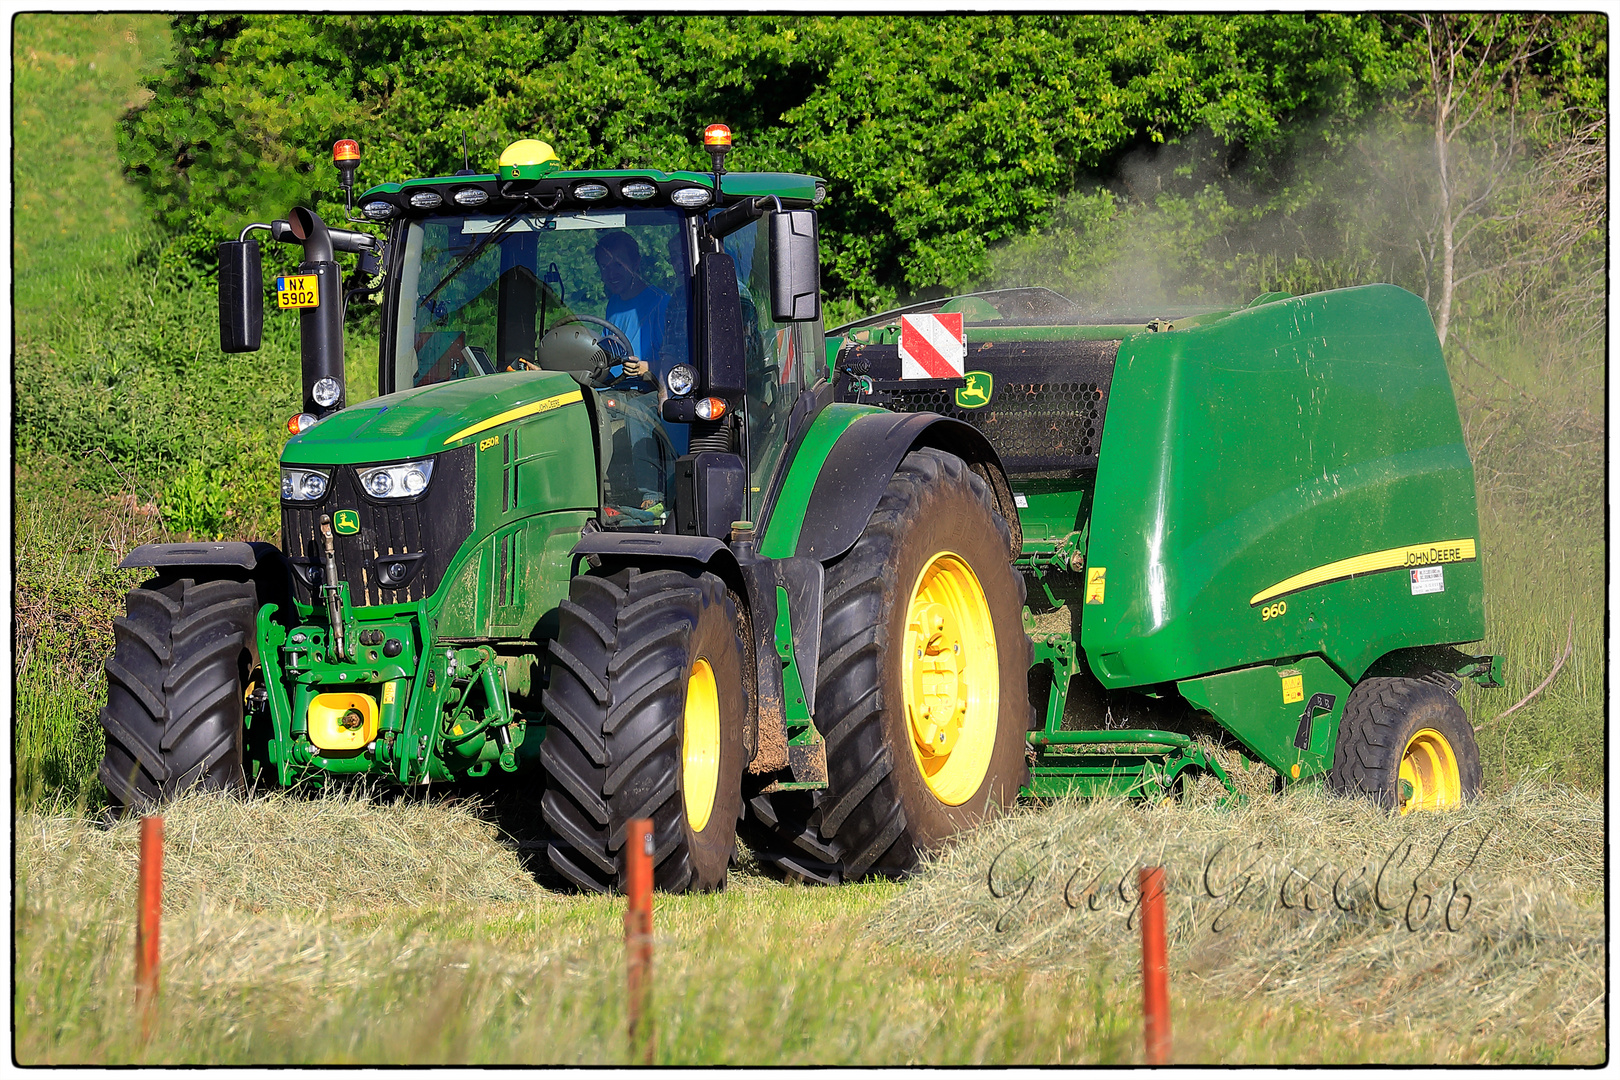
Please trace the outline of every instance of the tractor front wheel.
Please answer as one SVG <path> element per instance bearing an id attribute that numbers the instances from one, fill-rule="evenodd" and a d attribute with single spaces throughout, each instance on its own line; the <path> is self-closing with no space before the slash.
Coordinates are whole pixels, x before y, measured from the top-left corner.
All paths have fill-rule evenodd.
<path id="1" fill-rule="evenodd" d="M 1364 679 L 1352 690 L 1341 721 L 1333 765 L 1326 780 L 1331 791 L 1368 796 L 1383 807 L 1405 814 L 1415 810 L 1434 810 L 1454 806 L 1480 793 L 1482 772 L 1476 740 L 1463 708 L 1449 692 L 1434 684 L 1417 679 L 1376 677 Z"/>
<path id="2" fill-rule="evenodd" d="M 106 664 L 109 700 L 99 716 L 107 741 L 99 775 L 117 809 L 143 808 L 191 788 L 240 790 L 243 786 L 243 711 L 247 680 L 257 661 L 255 629 L 258 596 L 252 582 L 158 577 L 128 593 L 125 615 L 114 619 L 115 654 Z"/>
<path id="3" fill-rule="evenodd" d="M 744 652 L 736 607 L 723 582 L 712 574 L 627 569 L 607 576 L 585 575 L 572 579 L 569 599 L 562 603 L 558 636 L 552 645 L 552 675 L 543 700 L 551 722 L 539 754 L 547 781 L 541 809 L 553 836 L 547 855 L 553 868 L 583 891 L 607 892 L 623 884 L 622 850 L 629 820 L 642 817 L 653 820 L 655 886 L 667 892 L 721 889 L 735 847 L 744 760 L 742 734 L 748 703 L 744 693 Z"/>

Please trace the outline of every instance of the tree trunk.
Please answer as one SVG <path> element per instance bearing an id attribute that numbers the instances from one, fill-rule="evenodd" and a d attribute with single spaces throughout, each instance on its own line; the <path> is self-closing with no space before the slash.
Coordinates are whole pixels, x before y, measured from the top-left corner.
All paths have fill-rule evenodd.
<path id="1" fill-rule="evenodd" d="M 1446 136 L 1444 112 L 1437 107 L 1435 134 L 1435 150 L 1439 181 L 1439 190 L 1441 237 L 1441 277 L 1439 302 L 1435 322 L 1439 342 L 1443 347 L 1446 341 L 1452 306 L 1455 280 L 1455 223 L 1452 213 L 1452 179 L 1450 175 L 1449 146 Z"/>

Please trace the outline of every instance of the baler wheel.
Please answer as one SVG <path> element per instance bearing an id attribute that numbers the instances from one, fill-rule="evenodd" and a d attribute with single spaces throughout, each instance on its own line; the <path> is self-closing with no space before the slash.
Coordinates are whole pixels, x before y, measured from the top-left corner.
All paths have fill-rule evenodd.
<path id="1" fill-rule="evenodd" d="M 552 646 L 551 680 L 543 700 L 551 722 L 538 756 L 547 777 L 541 812 L 553 835 L 547 854 L 553 868 L 583 891 L 608 892 L 623 884 L 622 850 L 629 819 L 653 819 L 655 887 L 668 892 L 721 889 L 735 848 L 737 821 L 742 812 L 743 726 L 748 705 L 744 690 L 744 651 L 735 604 L 722 581 L 709 573 L 624 569 L 607 576 L 585 575 L 574 578 L 561 610 L 558 636 Z"/>
<path id="2" fill-rule="evenodd" d="M 784 852 L 772 860 L 813 880 L 854 880 L 871 873 L 902 875 L 916 867 L 919 855 L 989 814 L 1012 805 L 1028 775 L 1024 740 L 1033 718 L 1026 691 L 1031 648 L 1022 628 L 1023 580 L 1008 563 L 1009 529 L 994 509 L 989 488 L 959 457 L 934 449 L 921 449 L 902 460 L 855 547 L 827 567 L 816 720 L 828 747 L 829 787 L 807 799 L 799 792 L 757 796 L 751 803 L 756 832 L 763 828 Z"/>
<path id="3" fill-rule="evenodd" d="M 117 810 L 142 809 L 194 787 L 206 790 L 242 790 L 244 694 L 257 659 L 255 628 L 257 593 L 253 582 L 158 577 L 129 592 L 125 615 L 113 620 L 115 652 L 106 665 L 109 698 L 99 717 L 107 740 L 99 775 Z"/>
<path id="4" fill-rule="evenodd" d="M 1433 683 L 1414 679 L 1377 677 L 1365 679 L 1352 690 L 1341 721 L 1334 763 L 1328 775 L 1328 788 L 1342 793 L 1367 795 L 1386 808 L 1404 814 L 1417 810 L 1435 810 L 1457 805 L 1479 794 L 1482 783 L 1482 771 L 1473 730 L 1462 707 L 1450 693 Z"/>

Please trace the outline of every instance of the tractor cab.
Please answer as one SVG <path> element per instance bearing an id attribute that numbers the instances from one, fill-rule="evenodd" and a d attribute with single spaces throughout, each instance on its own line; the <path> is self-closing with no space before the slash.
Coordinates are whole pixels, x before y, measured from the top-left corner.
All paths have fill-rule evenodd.
<path id="1" fill-rule="evenodd" d="M 662 419 L 659 404 L 671 369 L 693 370 L 690 319 L 694 236 L 682 214 L 671 208 L 538 211 L 519 205 L 517 214 L 455 214 L 407 220 L 398 226 L 398 282 L 388 293 L 394 331 L 383 345 L 386 386 L 399 390 L 500 374 L 554 371 L 569 372 L 592 397 L 598 423 L 604 526 L 659 526 L 668 520 L 675 460 L 688 450 L 689 425 Z"/>
<path id="2" fill-rule="evenodd" d="M 725 489 L 724 512 L 680 514 L 682 530 L 722 535 L 732 519 L 755 516 L 780 459 L 787 418 L 801 392 L 822 374 L 801 363 L 822 351 L 815 281 L 783 282 L 785 257 L 794 256 L 800 277 L 815 276 L 812 226 L 800 220 L 797 252 L 773 251 L 770 218 L 805 214 L 823 189 L 813 178 L 783 174 L 665 173 L 656 170 L 566 173 L 546 144 L 525 140 L 507 148 L 494 174 L 422 179 L 370 189 L 359 200 L 363 216 L 389 225 L 379 379 L 382 394 L 458 380 L 565 371 L 577 380 L 595 418 L 603 529 L 673 529 L 676 525 L 678 461 L 693 454 L 724 454 L 734 459 L 699 462 L 719 483 L 684 485 L 688 502 L 699 486 Z M 772 285 L 795 291 L 799 305 L 773 304 Z"/>

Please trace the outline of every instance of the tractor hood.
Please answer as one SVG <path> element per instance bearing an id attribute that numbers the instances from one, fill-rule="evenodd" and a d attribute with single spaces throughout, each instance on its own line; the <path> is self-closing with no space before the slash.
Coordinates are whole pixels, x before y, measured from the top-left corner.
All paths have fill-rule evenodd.
<path id="1" fill-rule="evenodd" d="M 508 422 L 583 403 L 583 387 L 570 375 L 558 372 L 523 372 L 482 376 L 409 389 L 354 405 L 331 415 L 288 441 L 282 455 L 283 463 L 321 465 L 396 461 L 427 456 L 486 437 Z"/>

